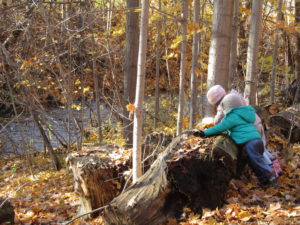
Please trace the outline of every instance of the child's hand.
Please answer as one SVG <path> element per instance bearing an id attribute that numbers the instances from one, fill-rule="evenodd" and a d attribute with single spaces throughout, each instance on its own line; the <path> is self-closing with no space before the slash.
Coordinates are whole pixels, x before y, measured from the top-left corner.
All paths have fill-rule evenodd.
<path id="1" fill-rule="evenodd" d="M 206 137 L 206 136 L 202 130 L 197 130 L 199 131 L 196 131 L 192 134 L 196 137 L 200 137 L 202 138 Z"/>

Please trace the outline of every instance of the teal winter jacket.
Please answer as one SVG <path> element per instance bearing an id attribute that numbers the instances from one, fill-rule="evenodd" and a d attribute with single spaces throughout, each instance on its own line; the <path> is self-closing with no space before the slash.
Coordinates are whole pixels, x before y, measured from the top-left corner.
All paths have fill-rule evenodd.
<path id="1" fill-rule="evenodd" d="M 230 109 L 224 116 L 223 120 L 218 124 L 208 129 L 204 130 L 204 135 L 209 136 L 219 134 L 225 131 L 228 131 L 229 136 L 233 139 L 236 144 L 242 144 L 251 140 L 261 138 L 261 136 L 254 125 L 255 117 L 255 109 L 251 106 L 241 106 L 235 107 Z"/>

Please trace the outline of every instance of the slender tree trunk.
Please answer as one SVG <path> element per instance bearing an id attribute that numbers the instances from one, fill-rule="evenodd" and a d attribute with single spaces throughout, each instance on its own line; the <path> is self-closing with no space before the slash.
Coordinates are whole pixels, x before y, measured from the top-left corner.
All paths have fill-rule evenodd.
<path id="1" fill-rule="evenodd" d="M 300 76 L 300 34 L 298 33 L 296 33 L 297 41 L 296 39 L 296 44 L 295 61 L 295 72 L 296 78 L 299 78 Z M 300 23 L 300 1 L 296 0 L 295 1 L 295 25 L 299 25 Z"/>
<path id="2" fill-rule="evenodd" d="M 96 103 L 95 101 L 96 107 L 96 113 L 98 132 L 98 142 L 99 144 L 102 143 L 102 131 L 101 127 L 102 123 L 100 109 L 100 92 L 98 75 L 96 73 L 96 57 L 93 53 L 92 66 L 93 75 L 94 87 L 95 97 Z M 93 38 L 92 42 L 95 50 L 95 37 L 91 37 Z"/>
<path id="3" fill-rule="evenodd" d="M 77 149 L 79 152 L 82 148 L 83 139 L 84 135 L 84 129 L 85 113 L 84 111 L 86 99 L 84 89 L 86 87 L 86 83 L 84 78 L 85 76 L 84 69 L 83 71 L 84 65 L 80 63 L 79 67 L 81 84 L 81 98 L 80 121 L 79 126 L 80 124 L 80 135 L 77 147 Z M 85 19 L 84 16 L 86 11 L 87 13 L 87 8 L 85 3 L 83 2 L 82 2 L 77 13 L 79 14 L 77 24 L 77 29 L 80 30 L 84 27 L 84 23 Z M 77 53 L 79 58 L 79 61 L 84 60 L 84 51 L 86 47 L 84 42 L 79 42 L 78 45 Z M 83 36 L 85 36 L 84 31 L 79 32 Z"/>
<path id="4" fill-rule="evenodd" d="M 286 94 L 287 94 L 288 88 L 290 81 L 290 75 L 295 73 L 294 72 L 293 59 L 291 49 L 290 41 L 290 37 L 288 33 L 283 29 L 281 33 L 282 34 L 282 38 L 284 42 L 284 54 L 285 70 L 284 72 L 285 76 L 284 85 L 283 89 L 284 89 Z M 289 1 L 283 1 L 283 8 L 285 8 L 287 13 L 291 13 L 288 5 Z M 286 16 L 282 15 L 282 20 L 284 20 L 285 27 L 286 25 L 287 27 L 290 23 L 290 21 L 289 17 L 284 17 Z"/>
<path id="5" fill-rule="evenodd" d="M 212 27 L 212 31 L 211 42 L 209 52 L 208 74 L 207 81 L 207 89 L 214 85 L 219 84 L 223 86 L 227 91 L 228 87 L 229 66 L 230 54 L 231 30 L 232 22 L 233 0 L 219 0 L 214 2 L 213 22 Z M 208 116 L 212 115 L 212 107 L 207 105 L 206 110 L 207 108 L 206 115 Z"/>
<path id="6" fill-rule="evenodd" d="M 134 125 L 133 134 L 133 183 L 135 183 L 138 178 L 142 175 L 141 154 L 142 135 L 143 119 L 143 112 L 144 90 L 145 83 L 146 63 L 146 56 L 148 31 L 149 13 L 149 0 L 142 0 L 142 10 L 140 30 L 139 47 L 137 75 L 136 97 L 135 104 Z"/>
<path id="7" fill-rule="evenodd" d="M 262 12 L 263 0 L 257 0 L 252 2 L 252 10 L 251 19 L 250 34 L 248 43 L 247 58 L 247 68 L 245 82 L 245 88 L 244 95 L 247 101 L 252 105 L 256 105 L 257 78 L 258 74 L 258 58 L 259 44 L 261 33 L 261 26 Z"/>
<path id="8" fill-rule="evenodd" d="M 159 88 L 160 70 L 160 53 L 161 35 L 161 27 L 162 23 L 160 19 L 157 23 L 157 33 L 156 52 L 156 67 L 155 86 L 155 111 L 154 126 L 155 130 L 157 127 L 157 121 L 159 117 Z M 161 0 L 159 0 L 159 9 L 161 9 Z"/>
<path id="9" fill-rule="evenodd" d="M 55 153 L 49 140 L 39 120 L 37 112 L 33 109 L 31 104 L 30 103 L 29 109 L 34 121 L 38 128 L 42 136 L 44 143 L 46 146 L 49 152 L 55 169 L 60 170 L 62 168 L 61 163 L 60 163 L 58 158 Z"/>
<path id="10" fill-rule="evenodd" d="M 196 69 L 198 68 L 199 43 L 200 37 L 200 32 L 196 31 L 193 35 L 192 59 L 191 83 L 190 85 L 191 87 L 191 102 L 190 113 L 189 128 L 191 129 L 195 124 L 197 116 L 199 110 L 198 109 L 197 99 L 198 93 L 197 89 L 198 87 L 198 78 L 196 73 Z M 200 23 L 200 0 L 194 0 L 194 23 L 200 26 L 199 21 Z"/>
<path id="11" fill-rule="evenodd" d="M 278 28 L 275 34 L 275 41 L 273 49 L 272 66 L 272 73 L 270 87 L 270 104 L 273 104 L 275 101 L 275 94 L 276 76 L 276 71 L 277 57 L 277 53 L 279 42 L 279 30 Z M 279 0 L 278 4 L 277 17 L 277 23 L 279 23 L 282 19 L 282 0 Z"/>
<path id="12" fill-rule="evenodd" d="M 112 10 L 114 2 L 113 4 L 112 0 L 109 0 L 108 5 L 107 16 L 106 27 L 106 31 L 109 32 L 111 28 L 112 12 L 113 12 Z"/>
<path id="13" fill-rule="evenodd" d="M 139 7 L 139 0 L 127 0 L 127 6 L 130 10 L 126 16 L 126 41 L 124 69 L 124 94 L 123 98 L 124 104 L 124 108 L 123 112 L 126 117 L 129 118 L 129 113 L 126 109 L 126 105 L 135 101 L 136 82 L 137 76 L 137 66 L 139 34 L 139 12 L 134 12 L 134 8 Z M 132 122 L 128 119 L 123 119 L 124 131 L 124 135 L 127 140 L 127 143 L 130 144 L 132 143 L 132 131 L 133 127 Z"/>
<path id="14" fill-rule="evenodd" d="M 285 65 L 287 69 L 286 68 L 285 77 L 285 89 L 287 90 L 290 83 L 290 74 L 294 74 L 294 66 L 292 54 L 290 39 L 289 34 L 288 36 L 287 32 L 283 31 L 284 40 L 285 44 Z"/>
<path id="15" fill-rule="evenodd" d="M 206 35 L 202 35 L 199 41 L 199 46 L 200 52 L 203 51 L 205 51 L 205 47 L 204 43 L 206 43 Z M 204 90 L 203 90 L 205 79 L 203 74 L 201 74 L 200 85 L 201 88 L 200 92 L 201 100 L 204 100 Z M 202 6 L 201 15 L 200 27 L 204 26 L 204 14 L 206 6 L 206 2 L 208 2 L 205 0 Z M 205 113 L 205 108 L 206 106 L 205 101 L 202 101 L 201 108 L 201 118 L 203 118 Z M 203 61 L 203 58 L 200 53 L 200 60 Z M 203 69 L 201 65 L 201 63 L 199 66 L 201 70 Z"/>
<path id="16" fill-rule="evenodd" d="M 296 46 L 295 63 L 295 71 L 296 79 L 298 80 L 297 85 L 297 90 L 294 99 L 294 103 L 296 103 L 300 102 L 300 33 L 298 32 L 296 33 L 297 39 Z M 298 25 L 299 27 L 300 21 L 300 2 L 299 0 L 295 0 L 295 25 Z"/>
<path id="17" fill-rule="evenodd" d="M 180 79 L 179 86 L 178 109 L 177 130 L 177 135 L 181 134 L 182 128 L 182 124 L 184 105 L 184 100 L 185 102 L 184 95 L 184 85 L 186 70 L 186 59 L 187 39 L 186 35 L 187 33 L 187 29 L 188 9 L 188 3 L 186 0 L 182 0 L 182 16 L 181 20 L 182 32 L 181 53 L 180 69 L 180 73 L 179 78 Z"/>
<path id="18" fill-rule="evenodd" d="M 237 53 L 238 47 L 237 43 L 238 43 L 239 15 L 239 0 L 234 0 L 233 19 L 232 24 L 232 28 L 231 47 L 230 53 L 229 72 L 228 87 L 229 89 L 234 88 L 234 81 L 237 77 Z"/>
<path id="19" fill-rule="evenodd" d="M 165 56 L 168 56 L 168 35 L 167 30 L 166 17 L 164 16 L 163 22 L 164 32 L 164 36 L 165 52 Z M 171 78 L 169 66 L 168 58 L 165 59 L 166 63 L 166 68 L 168 84 L 168 90 L 169 90 L 171 94 L 171 99 L 173 96 L 172 90 L 173 92 L 171 85 Z"/>

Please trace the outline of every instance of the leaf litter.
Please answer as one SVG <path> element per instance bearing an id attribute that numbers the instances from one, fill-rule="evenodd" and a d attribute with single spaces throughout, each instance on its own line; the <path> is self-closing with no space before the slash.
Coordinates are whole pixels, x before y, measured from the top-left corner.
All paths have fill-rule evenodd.
<path id="1" fill-rule="evenodd" d="M 252 173 L 248 170 L 240 179 L 232 180 L 229 188 L 226 194 L 226 202 L 223 207 L 213 210 L 204 209 L 201 220 L 199 215 L 195 214 L 189 209 L 184 209 L 185 219 L 178 221 L 173 218 L 169 218 L 167 225 L 174 225 L 209 224 L 211 225 L 226 224 L 270 224 L 274 225 L 289 224 L 300 224 L 300 146 L 296 144 L 293 148 L 293 160 L 286 165 L 283 164 L 284 174 L 278 178 L 279 189 L 270 188 L 266 189 L 261 187 Z M 74 191 L 74 181 L 71 172 L 66 169 L 55 171 L 51 168 L 51 163 L 49 159 L 40 155 L 34 157 L 31 169 L 26 159 L 17 156 L 0 158 L 0 165 L 2 170 L 0 176 L 0 198 L 9 198 L 15 210 L 15 220 L 16 224 L 60 224 L 69 220 L 77 215 L 78 206 L 78 199 Z M 103 224 L 102 217 L 97 218 L 89 221 L 78 219 L 71 223 L 75 225 L 82 224 Z M 198 147 L 192 142 L 190 149 L 194 149 Z"/>

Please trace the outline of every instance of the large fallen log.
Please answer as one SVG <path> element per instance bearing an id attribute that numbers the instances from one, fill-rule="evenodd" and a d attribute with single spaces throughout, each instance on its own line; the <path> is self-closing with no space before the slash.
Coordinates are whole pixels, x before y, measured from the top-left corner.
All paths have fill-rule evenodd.
<path id="1" fill-rule="evenodd" d="M 300 140 L 300 114 L 299 105 L 295 107 L 291 107 L 286 110 L 273 115 L 270 118 L 270 122 L 271 126 L 277 130 L 275 131 L 282 135 L 291 143 L 299 142 Z"/>
<path id="2" fill-rule="evenodd" d="M 133 185 L 120 195 L 112 200 L 109 205 L 105 209 L 103 215 L 106 224 L 123 225 L 142 225 L 147 224 L 156 225 L 161 224 L 166 222 L 168 218 L 178 218 L 181 214 L 184 207 L 188 207 L 201 214 L 203 207 L 213 209 L 220 206 L 224 203 L 224 195 L 226 192 L 230 181 L 237 173 L 237 166 L 238 150 L 235 144 L 226 136 L 221 136 L 214 138 L 201 139 L 183 134 L 174 139 L 168 147 L 158 157 L 147 172 Z"/>
<path id="3" fill-rule="evenodd" d="M 73 173 L 75 185 L 75 192 L 78 196 L 80 205 L 79 214 L 84 214 L 107 204 L 123 190 L 125 185 L 130 186 L 130 180 L 131 156 L 131 150 L 126 150 L 120 146 L 108 145 L 101 145 L 103 146 L 86 147 L 81 151 L 69 154 L 66 159 L 68 165 Z M 148 169 L 150 164 L 155 160 L 157 156 L 165 147 L 163 147 L 168 141 L 169 137 L 167 137 L 162 133 L 155 132 L 147 136 L 147 140 L 143 146 L 144 172 Z M 100 212 L 95 212 L 85 217 L 97 217 Z"/>

